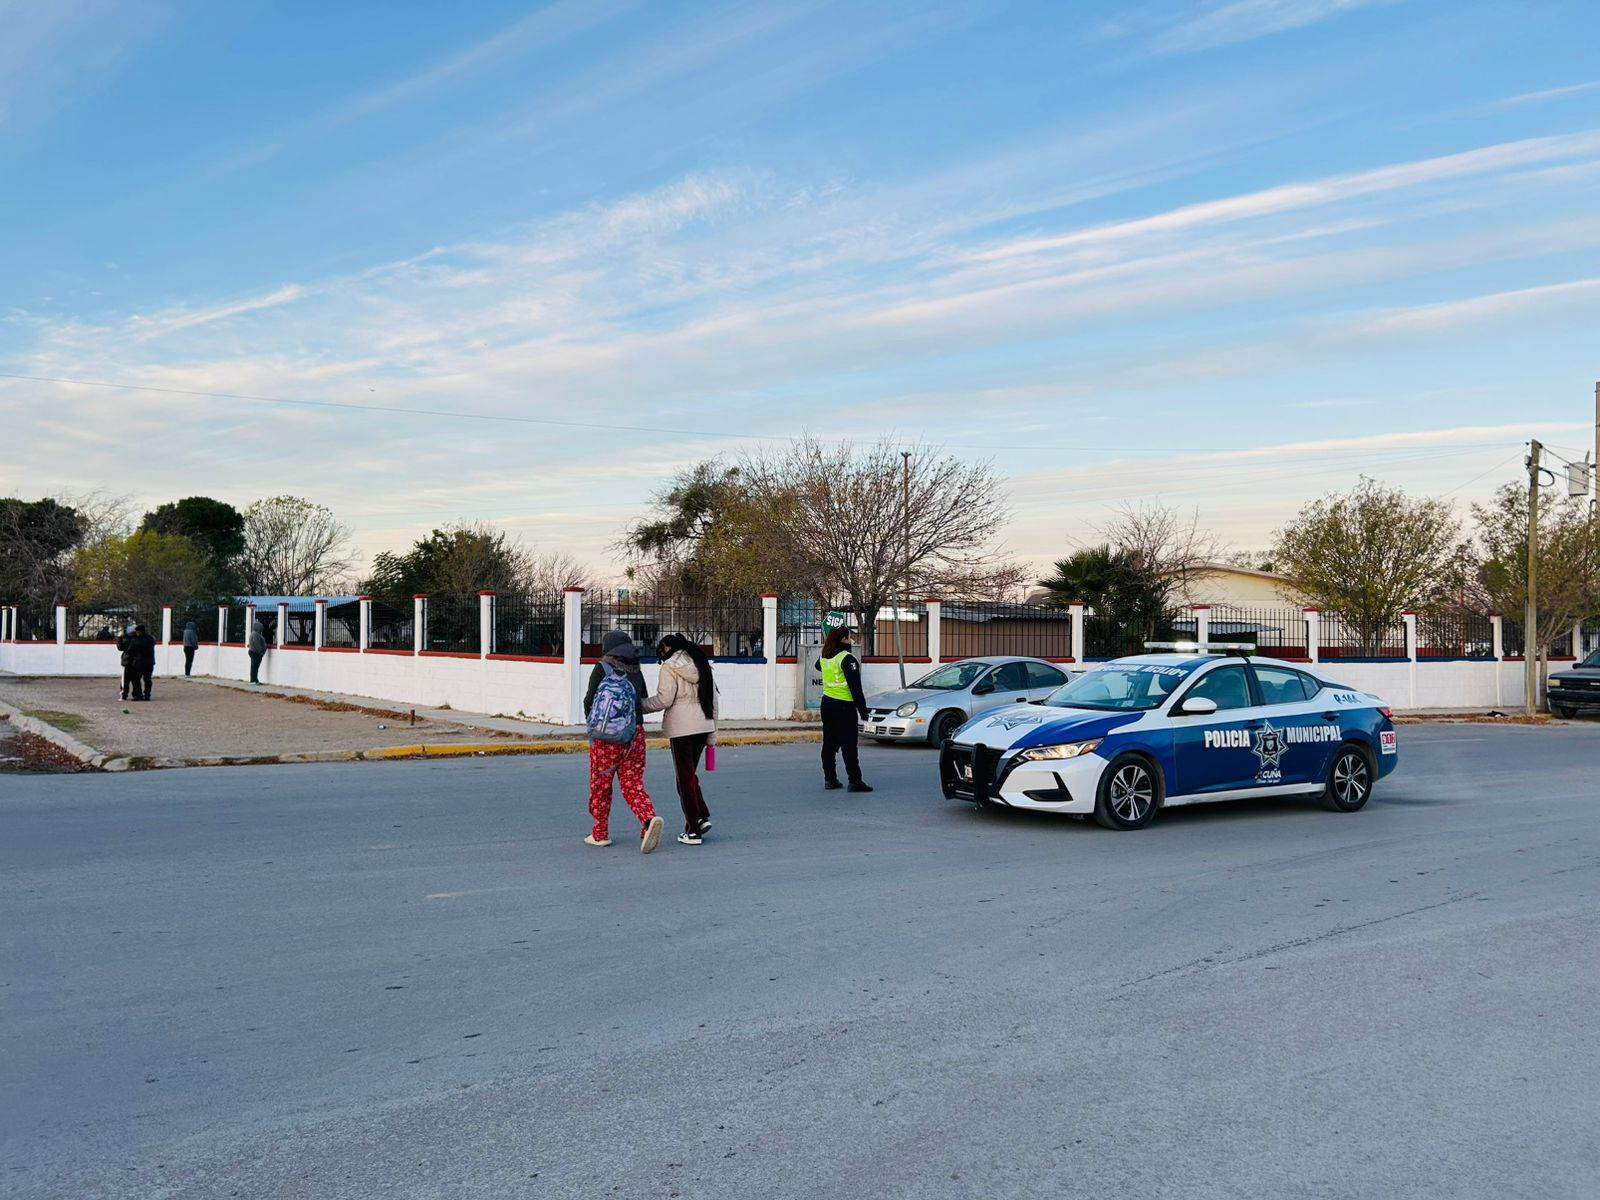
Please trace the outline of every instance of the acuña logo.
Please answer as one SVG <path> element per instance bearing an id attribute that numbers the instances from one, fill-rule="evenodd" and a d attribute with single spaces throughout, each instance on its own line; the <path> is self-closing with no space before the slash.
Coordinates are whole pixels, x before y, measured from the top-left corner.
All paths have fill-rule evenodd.
<path id="1" fill-rule="evenodd" d="M 1026 726 L 1043 724 L 1047 718 L 1043 715 L 1034 713 L 1009 713 L 995 716 L 990 719 L 989 725 L 1009 730 Z"/>

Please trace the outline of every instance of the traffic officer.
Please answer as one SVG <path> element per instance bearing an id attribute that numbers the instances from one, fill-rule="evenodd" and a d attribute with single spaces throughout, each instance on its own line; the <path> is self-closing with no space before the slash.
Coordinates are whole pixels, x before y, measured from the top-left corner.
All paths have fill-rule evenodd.
<path id="1" fill-rule="evenodd" d="M 860 665 L 851 648 L 848 628 L 841 623 L 828 633 L 822 646 L 820 664 L 823 682 L 821 709 L 823 736 L 821 755 L 826 789 L 833 790 L 841 787 L 837 774 L 836 757 L 842 754 L 851 792 L 869 792 L 873 790 L 861 777 L 858 752 L 858 720 L 866 720 L 869 714 L 861 682 Z"/>

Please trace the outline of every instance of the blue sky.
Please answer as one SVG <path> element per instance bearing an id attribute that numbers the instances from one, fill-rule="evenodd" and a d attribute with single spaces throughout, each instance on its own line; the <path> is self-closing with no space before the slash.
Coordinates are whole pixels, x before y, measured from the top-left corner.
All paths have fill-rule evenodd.
<path id="1" fill-rule="evenodd" d="M 1149 495 L 1192 507 L 1238 548 L 1257 548 L 1303 500 L 1366 474 L 1466 502 L 1516 474 L 1527 435 L 1579 452 L 1590 443 L 1593 380 L 1600 376 L 1600 71 L 1589 3 L 1464 4 L 1403 0 L 1238 0 L 1096 4 L 657 3 L 230 5 L 0 1 L 0 372 L 474 417 L 312 407 L 0 378 L 0 490 L 30 495 L 100 488 L 146 503 L 198 491 L 238 502 L 289 490 L 333 505 L 368 554 L 449 520 L 489 519 L 607 569 L 607 546 L 661 480 L 694 460 L 796 435 L 921 438 L 996 464 L 1012 495 L 1011 550 L 1041 561 L 1088 539 L 1116 501 Z"/>

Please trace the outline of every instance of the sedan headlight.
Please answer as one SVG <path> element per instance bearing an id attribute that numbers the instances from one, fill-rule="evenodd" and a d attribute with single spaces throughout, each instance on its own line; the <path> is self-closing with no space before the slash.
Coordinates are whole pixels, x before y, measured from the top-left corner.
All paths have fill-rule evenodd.
<path id="1" fill-rule="evenodd" d="M 916 702 L 913 701 L 902 704 L 895 711 L 895 715 L 903 717 L 908 717 L 916 713 L 918 706 Z"/>
<path id="2" fill-rule="evenodd" d="M 1093 751 L 1101 745 L 1102 738 L 1085 741 L 1055 745 L 1034 747 L 1023 751 L 1017 756 L 1017 761 L 1054 761 L 1075 758 Z"/>

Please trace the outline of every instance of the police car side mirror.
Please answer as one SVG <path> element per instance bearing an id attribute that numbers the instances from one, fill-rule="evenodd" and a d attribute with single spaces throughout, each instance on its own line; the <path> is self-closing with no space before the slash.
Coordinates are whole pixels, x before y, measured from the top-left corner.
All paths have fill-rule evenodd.
<path id="1" fill-rule="evenodd" d="M 1212 699 L 1204 697 L 1189 697 L 1179 706 L 1174 715 L 1212 715 L 1218 711 L 1217 703 Z"/>

